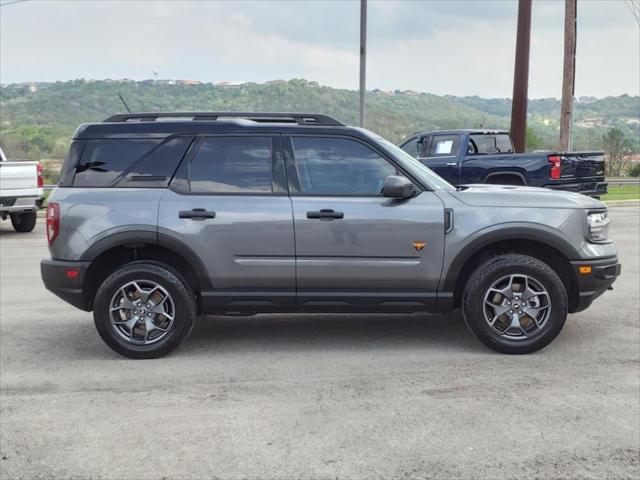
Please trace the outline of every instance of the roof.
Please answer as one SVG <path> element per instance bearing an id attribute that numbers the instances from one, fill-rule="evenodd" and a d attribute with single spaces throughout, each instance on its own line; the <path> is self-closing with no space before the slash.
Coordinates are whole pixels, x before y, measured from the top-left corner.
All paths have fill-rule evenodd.
<path id="1" fill-rule="evenodd" d="M 238 132 L 285 133 L 300 132 L 301 129 L 318 133 L 327 132 L 335 133 L 336 129 L 358 133 L 356 129 L 347 127 L 336 119 L 326 115 L 305 113 L 235 112 L 177 112 L 173 113 L 132 113 L 115 115 L 100 123 L 92 123 L 80 125 L 74 134 L 74 138 L 80 139 L 85 138 L 162 138 L 175 134 L 230 133 Z"/>
<path id="2" fill-rule="evenodd" d="M 255 130 L 264 132 L 269 129 L 280 132 L 285 128 L 311 128 L 315 129 L 319 127 L 344 127 L 343 123 L 327 115 L 306 113 L 258 112 L 166 112 L 154 113 L 132 113 L 116 114 L 99 123 L 93 123 L 80 125 L 74 134 L 74 138 L 134 137 L 165 137 L 172 134 L 183 133 L 201 133 L 243 131 Z"/>
<path id="3" fill-rule="evenodd" d="M 509 130 L 488 129 L 477 128 L 473 129 L 459 129 L 443 130 L 423 132 L 418 132 L 413 135 L 419 135 L 442 134 L 458 134 L 462 133 L 467 134 L 509 134 Z"/>

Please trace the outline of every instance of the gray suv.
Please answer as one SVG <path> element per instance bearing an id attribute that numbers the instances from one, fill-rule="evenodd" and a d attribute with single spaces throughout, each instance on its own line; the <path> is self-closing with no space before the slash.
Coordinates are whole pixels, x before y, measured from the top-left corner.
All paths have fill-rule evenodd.
<path id="1" fill-rule="evenodd" d="M 173 350 L 188 336 L 199 314 L 246 315 L 269 312 L 442 312 L 460 308 L 470 329 L 486 346 L 503 353 L 528 353 L 546 346 L 558 335 L 568 314 L 585 309 L 614 282 L 620 271 L 616 249 L 608 237 L 607 209 L 601 202 L 580 194 L 525 187 L 486 185 L 452 186 L 395 145 L 366 130 L 347 126 L 326 115 L 261 113 L 118 114 L 101 123 L 81 125 L 75 133 L 57 187 L 49 198 L 46 223 L 51 258 L 41 261 L 42 279 L 49 290 L 78 308 L 93 312 L 96 328 L 103 339 L 114 351 L 132 358 L 156 358 Z"/>

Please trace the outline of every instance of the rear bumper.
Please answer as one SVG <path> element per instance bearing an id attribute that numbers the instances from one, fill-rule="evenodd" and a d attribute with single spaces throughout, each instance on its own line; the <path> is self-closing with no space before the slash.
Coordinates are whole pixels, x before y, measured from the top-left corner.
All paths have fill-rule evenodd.
<path id="1" fill-rule="evenodd" d="M 44 285 L 50 291 L 65 301 L 78 308 L 87 311 L 91 309 L 87 304 L 83 288 L 85 274 L 91 262 L 62 261 L 46 259 L 41 260 L 41 274 Z M 70 271 L 74 271 L 78 272 L 76 277 L 71 277 L 66 273 Z"/>
<path id="2" fill-rule="evenodd" d="M 560 184 L 552 184 L 546 185 L 543 187 L 555 190 L 559 190 L 570 191 L 590 196 L 594 196 L 598 197 L 607 193 L 608 189 L 608 185 L 606 182 L 596 181 L 592 181 L 590 182 Z"/>
<path id="3" fill-rule="evenodd" d="M 36 210 L 38 207 L 38 201 L 41 200 L 37 197 L 28 197 L 8 196 L 0 197 L 0 212 L 19 213 Z"/>
<path id="4" fill-rule="evenodd" d="M 609 257 L 609 258 L 587 261 L 572 261 L 571 263 L 577 276 L 578 292 L 577 305 L 572 309 L 572 313 L 581 311 L 589 307 L 594 300 L 608 289 L 609 289 L 621 272 L 621 264 L 618 263 L 618 257 Z M 591 267 L 591 273 L 587 274 L 580 274 L 579 267 Z"/>

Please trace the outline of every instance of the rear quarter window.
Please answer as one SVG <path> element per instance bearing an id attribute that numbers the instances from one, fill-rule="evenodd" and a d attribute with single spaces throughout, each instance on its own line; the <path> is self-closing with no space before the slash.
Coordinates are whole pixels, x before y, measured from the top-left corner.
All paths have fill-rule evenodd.
<path id="1" fill-rule="evenodd" d="M 80 160 L 76 162 L 73 186 L 78 187 L 166 187 L 192 140 L 192 136 L 177 136 L 166 139 L 97 139 L 85 140 Z"/>

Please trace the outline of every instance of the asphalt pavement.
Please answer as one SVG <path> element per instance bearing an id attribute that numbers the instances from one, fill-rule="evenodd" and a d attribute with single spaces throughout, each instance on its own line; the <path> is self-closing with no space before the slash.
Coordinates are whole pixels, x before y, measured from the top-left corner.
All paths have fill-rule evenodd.
<path id="1" fill-rule="evenodd" d="M 15 234 L 7 221 L 0 228 L 0 478 L 106 478 L 110 479 L 207 478 L 385 478 L 638 478 L 640 474 L 640 231 L 638 207 L 615 207 L 610 211 L 613 237 L 619 248 L 623 271 L 615 286 L 586 311 L 570 316 L 562 333 L 548 348 L 528 356 L 506 356 L 489 351 L 469 334 L 460 315 L 269 315 L 249 317 L 210 317 L 198 322 L 190 338 L 171 355 L 158 360 L 134 361 L 120 357 L 103 344 L 94 328 L 91 314 L 74 309 L 44 289 L 39 276 L 39 259 L 48 255 L 42 220 L 31 234 Z"/>

